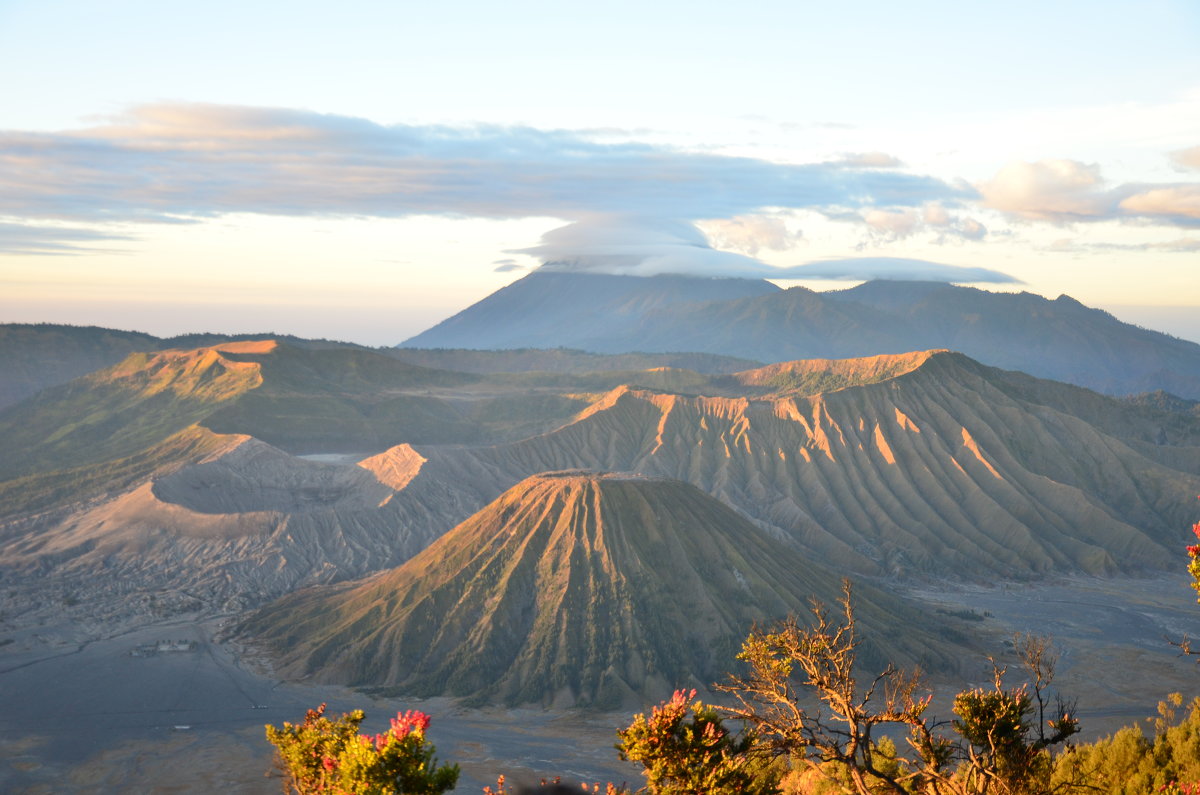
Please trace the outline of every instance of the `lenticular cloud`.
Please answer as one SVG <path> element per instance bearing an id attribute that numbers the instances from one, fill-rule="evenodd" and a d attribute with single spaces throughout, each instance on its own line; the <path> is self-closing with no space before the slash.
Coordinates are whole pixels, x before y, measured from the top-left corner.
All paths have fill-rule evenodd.
<path id="1" fill-rule="evenodd" d="M 546 233 L 538 246 L 511 252 L 532 256 L 541 261 L 543 270 L 642 276 L 674 274 L 713 278 L 726 277 L 777 279 L 869 280 L 874 279 L 1009 283 L 1018 281 L 1009 275 L 989 269 L 956 266 L 914 259 L 888 258 L 857 258 L 825 261 L 789 267 L 774 267 L 751 257 L 712 248 L 702 233 L 691 223 L 676 219 L 622 216 L 593 216 Z"/>

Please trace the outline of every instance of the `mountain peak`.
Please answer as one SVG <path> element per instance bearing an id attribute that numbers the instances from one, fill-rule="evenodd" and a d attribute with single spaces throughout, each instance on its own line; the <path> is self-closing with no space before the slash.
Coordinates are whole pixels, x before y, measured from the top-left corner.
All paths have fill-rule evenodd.
<path id="1" fill-rule="evenodd" d="M 808 561 L 798 549 L 777 543 L 723 503 L 683 482 L 624 473 L 575 469 L 542 473 L 526 478 L 401 567 L 359 583 L 311 590 L 286 597 L 250 619 L 241 630 L 276 650 L 284 673 L 417 695 L 441 694 L 516 704 L 586 705 L 607 708 L 637 704 L 677 687 L 705 687 L 728 667 L 751 625 L 805 610 L 808 598 L 837 599 L 839 578 Z M 859 594 L 866 620 L 889 636 L 878 640 L 910 658 L 924 655 L 923 647 L 884 628 L 898 616 L 919 621 L 904 604 L 865 588 Z"/>
<path id="2" fill-rule="evenodd" d="M 764 280 L 665 276 L 647 277 L 535 272 L 403 344 L 410 346 L 477 348 L 552 347 L 567 346 L 601 353 L 683 352 L 745 357 L 765 363 L 817 358 L 840 358 L 943 348 L 959 351 L 984 364 L 1071 383 L 1112 394 L 1127 394 L 1161 388 L 1189 397 L 1200 397 L 1200 345 L 1130 325 L 1064 296 L 1054 301 L 1029 292 L 995 292 L 938 281 L 871 280 L 850 289 L 818 293 L 805 288 L 779 289 Z"/>
<path id="3" fill-rule="evenodd" d="M 604 342 L 616 336 L 623 336 L 645 316 L 665 307 L 687 304 L 697 304 L 780 292 L 778 287 L 762 279 L 716 278 L 676 275 L 628 276 L 548 270 L 537 270 L 499 290 L 469 308 L 402 343 L 400 347 L 503 349 L 538 347 L 572 347 L 598 352 L 611 352 L 611 344 Z"/>

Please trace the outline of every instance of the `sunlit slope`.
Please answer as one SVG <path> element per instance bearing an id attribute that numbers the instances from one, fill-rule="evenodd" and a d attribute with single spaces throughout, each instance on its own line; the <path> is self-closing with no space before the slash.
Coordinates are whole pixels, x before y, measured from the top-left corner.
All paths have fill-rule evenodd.
<path id="1" fill-rule="evenodd" d="M 130 456 L 157 444 L 212 414 L 217 408 L 263 385 L 261 363 L 236 358 L 233 352 L 250 350 L 267 353 L 275 347 L 273 343 L 233 343 L 227 346 L 191 350 L 131 354 L 119 364 L 46 391 L 0 413 L 0 435 L 9 453 L 0 460 L 0 479 L 64 469 Z"/>
<path id="2" fill-rule="evenodd" d="M 924 365 L 933 355 L 945 351 L 914 351 L 897 354 L 888 354 L 848 359 L 808 359 L 783 362 L 734 373 L 729 380 L 744 388 L 758 387 L 764 392 L 780 395 L 791 394 L 803 396 L 835 391 L 848 387 L 878 383 L 910 372 Z"/>
<path id="3" fill-rule="evenodd" d="M 405 459 L 406 441 L 455 441 L 529 426 L 538 431 L 569 417 L 587 400 L 562 396 L 553 390 L 532 395 L 525 383 L 486 385 L 472 393 L 480 377 L 419 367 L 369 351 L 300 349 L 265 340 L 132 355 L 117 365 L 39 395 L 0 414 L 0 562 L 7 576 L 64 578 L 99 600 L 98 582 L 112 583 L 112 593 L 182 589 L 216 609 L 256 603 L 302 585 L 365 574 L 406 560 L 479 505 L 464 508 L 453 484 L 423 483 L 407 488 L 423 460 L 415 453 Z M 342 452 L 331 461 L 307 460 L 296 453 Z"/>
<path id="4" fill-rule="evenodd" d="M 430 387 L 449 387 L 472 382 L 478 377 L 417 367 L 373 352 L 353 349 L 311 350 L 294 348 L 269 341 L 224 343 L 204 348 L 131 354 L 119 364 L 46 391 L 0 413 L 0 436 L 9 454 L 0 461 L 0 479 L 72 468 L 134 455 L 197 423 L 217 433 L 248 434 L 297 452 L 315 452 L 327 449 L 372 449 L 406 441 L 441 441 L 476 432 L 471 420 L 449 404 L 425 394 Z"/>
<path id="5" fill-rule="evenodd" d="M 705 686 L 728 669 L 751 624 L 806 610 L 810 595 L 835 601 L 840 581 L 796 549 L 779 544 L 722 503 L 682 482 L 578 472 L 538 474 L 518 484 L 403 566 L 362 582 L 308 590 L 283 599 L 257 613 L 240 631 L 274 648 L 284 674 L 419 695 L 441 694 L 504 702 L 615 707 L 659 698 L 676 686 Z M 929 632 L 929 621 L 902 601 L 863 585 L 855 596 L 860 618 L 871 645 L 862 652 L 874 662 L 886 654 L 940 668 L 953 658 L 947 643 Z"/>
<path id="6" fill-rule="evenodd" d="M 168 349 L 184 350 L 215 346 L 231 342 L 273 339 L 296 347 L 313 348 L 363 348 L 357 345 L 327 340 L 309 340 L 288 335 L 258 334 L 227 335 L 208 333 L 187 334 L 169 338 L 161 338 L 149 334 L 107 328 L 44 323 L 32 324 L 0 324 L 0 408 L 12 405 L 42 390 L 117 364 L 132 353 L 151 353 Z"/>
<path id="7" fill-rule="evenodd" d="M 486 498 L 534 472 L 575 467 L 629 471 L 684 480 L 734 506 L 831 563 L 879 575 L 1026 576 L 1045 571 L 1117 572 L 1172 565 L 1196 493 L 1200 493 L 1200 456 L 1194 419 L 1148 410 L 1080 389 L 987 368 L 957 353 L 932 353 L 854 361 L 822 369 L 806 363 L 784 378 L 784 392 L 754 397 L 699 397 L 628 388 L 613 389 L 562 429 L 517 443 L 476 450 L 432 451 L 423 476 L 476 484 Z M 814 395 L 791 389 L 794 381 L 854 383 L 854 372 L 862 383 Z M 754 382 L 781 378 L 778 371 L 741 376 Z"/>
<path id="8" fill-rule="evenodd" d="M 211 347 L 131 354 L 118 364 L 48 390 L 0 412 L 0 435 L 6 454 L 0 458 L 0 516 L 40 509 L 123 488 L 162 469 L 197 461 L 190 447 L 211 448 L 204 434 L 252 436 L 292 452 L 357 451 L 380 449 L 409 441 L 460 441 L 478 436 L 485 420 L 426 393 L 429 389 L 471 383 L 478 377 L 421 368 L 376 353 L 349 348 L 328 350 L 294 348 L 269 340 L 222 343 Z M 569 404 L 558 409 L 565 416 L 575 407 Z"/>

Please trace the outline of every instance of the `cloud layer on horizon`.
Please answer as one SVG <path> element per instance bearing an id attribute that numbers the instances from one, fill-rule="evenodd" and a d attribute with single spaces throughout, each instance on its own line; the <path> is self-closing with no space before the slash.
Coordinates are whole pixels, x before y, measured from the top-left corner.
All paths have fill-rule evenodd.
<path id="1" fill-rule="evenodd" d="M 86 228 L 0 222 L 0 254 L 39 255 L 74 255 L 98 250 L 98 245 L 110 241 L 125 241 L 131 239 L 125 235 Z"/>
<path id="2" fill-rule="evenodd" d="M 597 212 L 657 212 L 668 206 L 672 216 L 691 219 L 727 217 L 765 207 L 908 205 L 973 196 L 973 189 L 929 177 L 867 168 L 856 162 L 793 164 L 680 150 L 636 142 L 602 143 L 572 131 L 480 125 L 471 127 L 380 125 L 369 120 L 300 110 L 168 103 L 138 106 L 105 125 L 50 134 L 0 130 L 0 216 L 81 221 L 135 221 L 177 216 L 203 217 L 236 212 L 285 215 L 356 215 L 386 217 L 439 214 L 495 218 L 546 216 L 570 219 Z"/>
<path id="3" fill-rule="evenodd" d="M 50 133 L 0 131 L 0 254 L 74 254 L 98 250 L 105 240 L 128 239 L 128 229 L 111 230 L 110 223 L 187 222 L 234 213 L 307 217 L 403 217 L 429 215 L 499 219 L 542 217 L 576 220 L 614 213 L 700 221 L 715 244 L 746 254 L 794 248 L 803 235 L 786 220 L 788 210 L 813 210 L 831 220 L 851 222 L 861 233 L 858 249 L 928 235 L 934 244 L 982 241 L 1000 218 L 1060 224 L 1114 220 L 1177 228 L 1200 228 L 1200 182 L 1109 185 L 1096 165 L 1066 159 L 1012 162 L 978 185 L 903 172 L 901 159 L 882 151 L 845 152 L 826 162 L 800 164 L 685 150 L 629 140 L 613 143 L 614 131 L 588 132 L 495 126 L 381 125 L 366 119 L 289 109 L 182 103 L 139 105 L 96 126 Z M 1198 168 L 1200 146 L 1166 153 L 1177 169 Z"/>

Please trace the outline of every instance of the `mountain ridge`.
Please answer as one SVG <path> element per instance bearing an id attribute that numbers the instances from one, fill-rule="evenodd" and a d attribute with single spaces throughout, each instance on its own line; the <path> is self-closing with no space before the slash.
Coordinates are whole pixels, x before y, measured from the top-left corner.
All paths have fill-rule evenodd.
<path id="1" fill-rule="evenodd" d="M 995 383 L 1005 384 L 1010 375 L 952 352 L 930 354 L 922 366 L 887 381 L 808 396 L 704 397 L 622 387 L 605 394 L 563 427 L 535 438 L 479 449 L 443 450 L 416 448 L 429 460 L 413 483 L 428 475 L 478 485 L 479 500 L 491 499 L 508 485 L 534 472 L 575 467 L 629 471 L 684 480 L 718 497 L 785 538 L 790 537 L 840 565 L 869 574 L 950 571 L 988 577 L 1026 576 L 1062 567 L 1100 573 L 1166 565 L 1185 518 L 1180 512 L 1200 486 L 1200 446 L 1158 446 L 1156 421 L 1113 400 L 1082 390 L 1108 412 L 1106 431 L 1057 409 L 1004 393 Z M 1191 421 L 1182 441 L 1195 442 Z"/>
<path id="2" fill-rule="evenodd" d="M 370 351 L 306 351 L 279 344 L 267 352 L 195 351 L 144 357 L 146 367 L 116 379 L 131 388 L 99 403 L 73 403 L 83 387 L 68 385 L 0 413 L 4 439 L 29 438 L 10 448 L 14 460 L 48 460 L 49 470 L 22 469 L 0 483 L 0 558 L 10 587 L 38 589 L 50 578 L 87 592 L 89 609 L 108 610 L 132 593 L 184 593 L 216 612 L 256 605 L 303 585 L 339 581 L 400 564 L 526 477 L 545 471 L 583 468 L 681 480 L 726 503 L 770 538 L 840 570 L 892 582 L 994 581 L 1079 573 L 1114 575 L 1159 571 L 1173 564 L 1200 481 L 1200 419 L 1185 401 L 1129 402 L 983 365 L 947 350 L 772 366 L 728 376 L 669 370 L 584 375 L 523 373 L 492 378 L 414 369 Z M 323 416 L 374 434 L 323 436 L 305 428 Z M 456 442 L 467 419 L 504 430 L 483 442 Z M 241 396 L 204 405 L 195 395 L 225 395 L 223 378 L 202 378 L 206 360 Z M 84 430 L 47 441 L 60 416 L 89 419 Z M 257 401 L 236 415 L 226 411 L 250 395 Z M 170 374 L 148 365 L 174 362 Z M 111 589 L 93 584 L 100 572 Z"/>
<path id="3" fill-rule="evenodd" d="M 472 348 L 549 347 L 565 344 L 608 355 L 638 351 L 687 351 L 776 362 L 816 358 L 845 358 L 940 348 L 958 350 L 985 364 L 1076 384 L 1111 394 L 1129 394 L 1162 389 L 1187 398 L 1200 398 L 1200 345 L 1122 322 L 1102 310 L 1092 309 L 1065 295 L 1053 300 L 1029 293 L 1001 293 L 941 283 L 875 280 L 846 290 L 818 293 L 803 287 L 729 291 L 703 302 L 654 300 L 662 292 L 646 277 L 534 272 L 406 342 L 399 346 Z M 601 299 L 589 305 L 585 297 L 603 292 L 602 284 L 622 294 L 618 312 Z M 699 291 L 709 280 L 679 276 L 677 281 Z M 647 300 L 632 299 L 641 286 Z"/>

